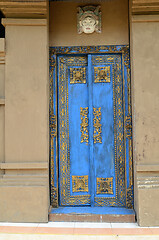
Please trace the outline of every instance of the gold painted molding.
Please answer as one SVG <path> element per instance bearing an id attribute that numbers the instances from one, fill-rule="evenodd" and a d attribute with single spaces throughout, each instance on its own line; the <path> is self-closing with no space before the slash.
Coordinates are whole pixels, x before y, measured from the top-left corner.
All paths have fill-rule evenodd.
<path id="1" fill-rule="evenodd" d="M 136 168 L 137 172 L 159 172 L 159 165 L 136 165 Z"/>
<path id="2" fill-rule="evenodd" d="M 24 19 L 8 18 L 3 18 L 2 20 L 2 24 L 5 26 L 9 26 L 7 25 L 12 26 L 46 26 L 47 24 L 47 20 L 45 19 Z"/>
<path id="3" fill-rule="evenodd" d="M 132 14 L 159 14 L 159 0 L 132 0 Z"/>
<path id="4" fill-rule="evenodd" d="M 47 162 L 35 162 L 37 163 L 33 162 L 25 162 L 23 163 L 0 163 L 0 169 L 11 169 L 9 170 L 14 169 L 48 169 L 48 167 L 49 167 Z"/>
<path id="5" fill-rule="evenodd" d="M 31 0 L 27 1 L 23 0 L 1 0 L 0 3 L 0 8 L 3 13 L 5 16 L 6 17 L 12 18 L 13 17 L 23 17 L 30 18 L 28 17 L 35 18 L 46 18 L 47 14 L 47 0 Z"/>

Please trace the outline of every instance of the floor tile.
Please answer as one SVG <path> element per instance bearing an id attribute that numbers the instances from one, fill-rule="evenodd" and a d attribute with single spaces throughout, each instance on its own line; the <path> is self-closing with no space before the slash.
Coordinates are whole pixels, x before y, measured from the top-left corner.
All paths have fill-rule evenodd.
<path id="1" fill-rule="evenodd" d="M 48 222 L 50 223 L 42 224 L 43 223 L 38 224 L 38 227 L 52 227 L 59 228 L 57 227 L 62 228 L 74 228 L 75 227 L 75 223 L 73 222 Z"/>
<path id="2" fill-rule="evenodd" d="M 109 223 L 97 223 L 83 222 L 75 222 L 75 228 L 111 228 L 111 224 Z"/>
<path id="3" fill-rule="evenodd" d="M 138 228 L 139 227 L 137 223 L 110 223 L 112 228 Z"/>

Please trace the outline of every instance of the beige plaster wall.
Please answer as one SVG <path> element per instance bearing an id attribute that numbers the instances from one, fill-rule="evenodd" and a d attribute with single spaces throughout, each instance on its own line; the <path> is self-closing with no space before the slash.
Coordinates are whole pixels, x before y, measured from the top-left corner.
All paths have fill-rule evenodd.
<path id="1" fill-rule="evenodd" d="M 88 3 L 82 4 L 75 2 L 50 2 L 50 46 L 66 46 L 101 45 L 123 45 L 129 43 L 128 30 L 128 0 L 116 0 L 112 1 L 100 2 L 102 14 L 102 34 L 95 33 L 91 34 L 77 34 L 77 7 L 82 5 L 86 5 Z M 94 4 L 100 4 L 95 2 L 94 2 Z"/>
<path id="2" fill-rule="evenodd" d="M 159 153 L 158 149 L 159 139 L 159 129 L 158 125 L 159 113 L 159 69 L 158 65 L 159 47 L 159 23 L 133 23 L 133 63 L 134 67 L 133 74 L 135 80 L 134 83 L 134 105 L 137 106 L 135 113 L 135 127 L 136 149 L 137 154 L 136 159 L 138 164 L 159 164 Z"/>
<path id="3" fill-rule="evenodd" d="M 43 19 L 3 19 L 6 31 L 6 53 L 5 76 L 5 162 L 0 164 L 0 168 L 5 171 L 3 177 L 0 181 L 0 221 L 27 222 L 48 222 L 49 194 L 49 111 L 48 105 L 49 99 L 48 58 L 48 29 L 47 20 Z"/>
<path id="4" fill-rule="evenodd" d="M 6 57 L 6 81 L 5 85 L 6 107 L 5 113 L 6 117 L 5 122 L 5 156 L 7 162 L 19 162 L 36 161 L 34 162 L 48 161 L 48 101 L 47 97 L 48 85 L 46 78 L 48 72 L 46 58 L 47 60 L 47 38 L 46 27 L 38 26 L 39 27 L 31 26 L 7 26 L 6 29 L 7 48 Z"/>
<path id="5" fill-rule="evenodd" d="M 132 18 L 131 41 L 132 73 L 133 119 L 133 133 L 134 147 L 135 187 L 135 206 L 137 213 L 137 217 L 138 221 L 141 226 L 153 226 L 159 225 L 159 213 L 158 209 L 159 195 L 159 132 L 159 126 L 158 122 L 159 116 L 159 70 L 158 66 L 159 46 L 159 16 L 155 20 L 154 16 L 135 16 Z"/>

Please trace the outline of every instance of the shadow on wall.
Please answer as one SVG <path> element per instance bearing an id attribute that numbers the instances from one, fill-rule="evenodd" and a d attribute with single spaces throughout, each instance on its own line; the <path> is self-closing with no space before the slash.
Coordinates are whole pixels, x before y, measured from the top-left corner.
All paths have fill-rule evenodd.
<path id="1" fill-rule="evenodd" d="M 5 38 L 5 27 L 1 24 L 1 20 L 4 16 L 0 10 L 0 38 Z"/>

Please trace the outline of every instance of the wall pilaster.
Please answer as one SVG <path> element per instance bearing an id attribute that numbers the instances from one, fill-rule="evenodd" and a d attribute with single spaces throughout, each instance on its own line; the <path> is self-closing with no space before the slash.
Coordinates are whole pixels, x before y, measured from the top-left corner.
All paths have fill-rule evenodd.
<path id="1" fill-rule="evenodd" d="M 155 226 L 159 225 L 159 210 L 158 206 L 159 198 L 159 152 L 158 148 L 159 138 L 159 127 L 158 123 L 159 115 L 159 96 L 158 92 L 159 86 L 159 73 L 158 69 L 159 53 L 159 14 L 158 16 L 159 5 L 153 1 L 141 1 L 133 0 L 131 8 L 131 42 L 130 40 L 131 48 L 132 82 L 133 128 L 134 152 L 134 171 L 135 193 L 135 209 L 137 213 L 137 220 L 140 226 Z"/>
<path id="2" fill-rule="evenodd" d="M 4 128 L 5 124 L 4 123 L 5 105 L 5 39 L 2 39 L 1 37 L 0 42 L 0 165 L 4 160 L 5 153 L 4 148 L 4 143 L 5 135 Z M 0 178 L 4 173 L 4 172 L 1 168 L 0 171 Z"/>
<path id="3" fill-rule="evenodd" d="M 48 222 L 49 194 L 49 112 L 48 103 L 49 99 L 48 58 L 48 27 L 47 18 L 38 18 L 34 19 L 30 16 L 35 11 L 29 13 L 27 18 L 20 18 L 23 12 L 21 8 L 19 16 L 14 19 L 12 14 L 2 20 L 6 33 L 5 80 L 5 155 L 3 161 L 1 161 L 0 168 L 3 173 L 0 180 L 0 221 L 21 222 Z M 8 13 L 6 8 L 6 17 Z M 25 7 L 26 12 L 29 11 Z"/>

